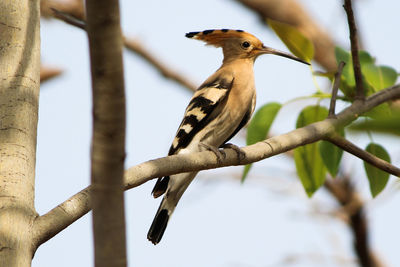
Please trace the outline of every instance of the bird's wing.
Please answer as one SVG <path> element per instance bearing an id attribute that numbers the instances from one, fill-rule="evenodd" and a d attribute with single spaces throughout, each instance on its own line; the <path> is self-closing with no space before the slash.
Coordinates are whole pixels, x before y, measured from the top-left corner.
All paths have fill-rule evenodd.
<path id="1" fill-rule="evenodd" d="M 195 93 L 186 110 L 185 115 L 179 127 L 169 151 L 168 155 L 176 154 L 179 150 L 187 147 L 196 134 L 202 130 L 209 122 L 217 116 L 221 108 L 221 105 L 228 95 L 233 84 L 233 78 L 229 80 L 222 78 L 217 78 L 211 82 L 203 84 Z"/>
<path id="2" fill-rule="evenodd" d="M 228 95 L 233 84 L 234 79 L 233 77 L 225 78 L 221 76 L 211 80 L 211 82 L 206 81 L 205 83 L 198 88 L 191 100 L 186 110 L 185 115 L 178 129 L 175 137 L 169 151 L 168 155 L 173 155 L 178 153 L 180 149 L 186 148 L 190 143 L 196 134 L 204 128 L 210 121 L 217 116 L 221 109 L 221 105 Z M 169 176 L 167 176 L 158 179 L 152 192 L 152 193 L 155 198 L 166 192 L 169 180 Z"/>

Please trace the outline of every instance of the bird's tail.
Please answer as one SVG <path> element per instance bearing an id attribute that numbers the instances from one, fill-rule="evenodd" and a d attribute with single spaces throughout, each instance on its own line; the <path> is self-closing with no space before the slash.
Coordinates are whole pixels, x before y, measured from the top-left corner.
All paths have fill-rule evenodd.
<path id="1" fill-rule="evenodd" d="M 151 226 L 147 235 L 148 240 L 152 242 L 155 245 L 159 243 L 164 233 L 167 226 L 169 220 L 174 210 L 182 195 L 198 172 L 192 172 L 190 173 L 184 173 L 175 175 L 170 177 L 168 184 L 168 188 L 165 193 Z"/>
<path id="2" fill-rule="evenodd" d="M 167 201 L 166 197 L 164 197 L 158 209 L 154 219 L 147 235 L 148 240 L 152 242 L 155 245 L 159 243 L 164 233 L 168 223 L 170 217 L 175 207 L 176 206 L 170 207 L 172 206 L 167 205 Z"/>

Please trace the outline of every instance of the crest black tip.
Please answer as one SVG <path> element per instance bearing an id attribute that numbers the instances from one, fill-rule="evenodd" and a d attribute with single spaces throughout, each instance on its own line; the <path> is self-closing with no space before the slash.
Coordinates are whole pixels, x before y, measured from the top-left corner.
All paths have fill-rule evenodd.
<path id="1" fill-rule="evenodd" d="M 188 32 L 190 33 L 186 33 L 185 36 L 188 38 L 192 38 L 196 35 L 200 33 L 201 32 Z"/>

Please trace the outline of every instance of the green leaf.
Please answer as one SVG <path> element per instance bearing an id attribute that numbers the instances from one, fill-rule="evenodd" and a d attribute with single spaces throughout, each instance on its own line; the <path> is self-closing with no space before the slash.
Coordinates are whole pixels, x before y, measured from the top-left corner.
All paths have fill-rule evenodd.
<path id="1" fill-rule="evenodd" d="M 252 166 L 252 164 L 248 164 L 244 166 L 243 174 L 242 175 L 241 182 L 245 182 L 244 181 L 246 178 Z"/>
<path id="2" fill-rule="evenodd" d="M 346 63 L 342 71 L 340 87 L 339 86 L 340 90 L 344 93 L 344 95 L 350 98 L 353 98 L 355 91 L 355 81 L 353 73 L 353 69 L 352 65 L 351 54 L 343 49 L 339 47 L 335 47 L 335 55 L 337 63 L 338 64 L 342 61 Z"/>
<path id="3" fill-rule="evenodd" d="M 351 53 L 339 47 L 335 47 L 335 56 L 338 65 L 343 60 L 346 64 L 343 69 L 341 79 L 340 89 L 348 98 L 353 98 L 355 93 L 355 86 L 356 86 L 353 67 Z M 368 65 L 373 65 L 375 61 L 369 53 L 365 51 L 359 51 L 359 56 L 361 68 L 363 71 L 363 66 Z M 371 86 L 365 81 L 365 76 L 364 78 L 364 85 L 367 91 L 372 93 L 374 92 L 372 88 L 368 88 Z M 364 72 L 363 75 L 364 77 Z"/>
<path id="4" fill-rule="evenodd" d="M 319 151 L 325 166 L 333 178 L 335 178 L 338 172 L 341 159 L 342 158 L 343 150 L 329 142 L 325 141 L 321 141 L 319 144 Z M 344 131 L 342 130 L 340 134 L 342 136 L 344 136 Z"/>
<path id="5" fill-rule="evenodd" d="M 280 103 L 272 102 L 267 104 L 266 104 L 259 109 L 255 114 L 248 127 L 247 132 L 246 144 L 249 145 L 256 143 L 265 139 L 274 120 L 282 105 Z M 245 166 L 244 171 L 242 177 L 242 181 L 244 181 L 251 167 L 251 163 Z"/>
<path id="6" fill-rule="evenodd" d="M 309 62 L 313 59 L 314 55 L 314 47 L 313 43 L 294 27 L 288 24 L 276 21 L 277 20 L 267 19 L 268 24 L 274 31 L 291 52 L 296 56 Z"/>
<path id="7" fill-rule="evenodd" d="M 362 71 L 364 76 L 367 81 L 373 88 L 375 92 L 379 91 L 386 88 L 394 85 L 397 79 L 397 73 L 393 68 L 385 66 L 377 66 L 373 64 L 366 64 L 362 65 Z"/>
<path id="8" fill-rule="evenodd" d="M 395 70 L 389 67 L 385 66 L 377 66 L 373 64 L 365 64 L 361 66 L 362 68 L 363 76 L 366 81 L 368 85 L 366 86 L 367 90 L 367 96 L 386 88 L 394 85 L 397 79 L 397 74 Z M 368 116 L 372 118 L 376 118 L 383 117 L 391 115 L 391 109 L 387 103 L 383 103 L 363 115 Z"/>
<path id="9" fill-rule="evenodd" d="M 359 52 L 359 56 L 360 64 L 362 65 L 371 64 L 375 64 L 375 60 L 367 51 L 361 50 Z"/>
<path id="10" fill-rule="evenodd" d="M 384 189 L 388 181 L 390 175 L 386 172 L 379 169 L 373 166 L 368 163 L 364 162 L 364 166 L 369 181 L 370 189 L 372 196 L 375 197 Z M 391 162 L 390 157 L 388 153 L 381 145 L 375 143 L 371 143 L 366 147 L 366 151 L 367 151 L 376 156 L 390 163 Z"/>
<path id="11" fill-rule="evenodd" d="M 276 116 L 282 105 L 276 102 L 272 102 L 267 104 L 266 104 L 259 108 L 253 117 L 248 127 L 247 133 L 246 144 L 249 145 L 256 143 L 263 140 L 267 137 L 268 132 Z"/>
<path id="12" fill-rule="evenodd" d="M 296 148 L 294 151 L 294 157 L 297 173 L 308 196 L 311 197 L 316 190 L 324 183 L 325 179 L 326 169 L 319 151 L 319 143 L 315 143 Z M 326 108 L 318 106 L 308 106 L 301 111 L 298 117 L 296 124 L 296 128 L 303 127 L 314 122 L 320 121 L 326 118 L 328 114 L 328 110 Z"/>
<path id="13" fill-rule="evenodd" d="M 363 116 L 366 116 L 376 119 L 384 117 L 390 116 L 392 112 L 390 107 L 388 103 L 384 103 L 375 107 L 371 110 L 363 114 Z"/>
<path id="14" fill-rule="evenodd" d="M 346 63 L 342 71 L 342 79 L 347 85 L 352 87 L 355 86 L 355 82 L 351 55 L 349 52 L 345 50 L 340 47 L 335 47 L 335 55 L 337 63 L 338 64 L 342 61 Z"/>
<path id="15" fill-rule="evenodd" d="M 296 128 L 300 128 L 312 123 L 323 120 L 328 116 L 328 111 L 325 107 L 319 106 L 306 106 L 300 113 L 296 122 Z"/>
<path id="16" fill-rule="evenodd" d="M 313 74 L 314 76 L 321 77 L 325 77 L 331 80 L 333 80 L 335 75 L 335 72 L 333 71 L 324 72 L 322 71 L 314 71 Z"/>
<path id="17" fill-rule="evenodd" d="M 357 123 L 353 124 L 350 127 L 351 130 L 361 131 L 365 132 L 366 131 L 374 131 L 387 134 L 391 134 L 395 135 L 400 136 L 400 112 L 394 112 L 389 116 L 378 116 L 376 119 L 372 120 L 365 120 L 362 122 Z"/>

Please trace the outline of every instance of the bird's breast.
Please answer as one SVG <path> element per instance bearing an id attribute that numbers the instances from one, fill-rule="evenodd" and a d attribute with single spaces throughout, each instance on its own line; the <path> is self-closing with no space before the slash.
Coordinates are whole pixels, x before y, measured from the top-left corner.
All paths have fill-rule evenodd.
<path id="1" fill-rule="evenodd" d="M 218 118 L 212 121 L 205 130 L 202 142 L 206 143 L 213 146 L 218 147 L 224 143 L 234 132 L 238 128 L 246 113 L 254 111 L 252 105 L 254 105 L 255 91 L 254 84 L 250 83 L 243 85 L 244 86 L 241 91 L 239 90 L 232 90 L 229 95 L 223 108 L 218 116 Z"/>

